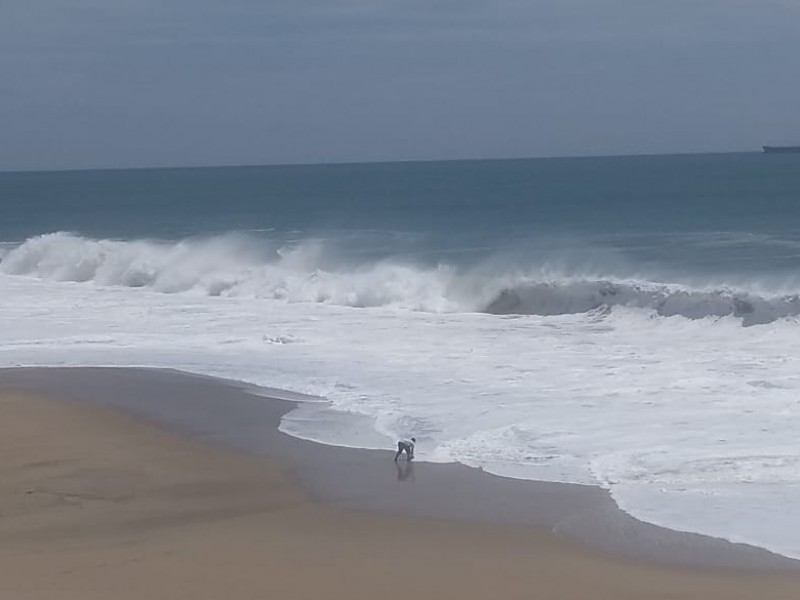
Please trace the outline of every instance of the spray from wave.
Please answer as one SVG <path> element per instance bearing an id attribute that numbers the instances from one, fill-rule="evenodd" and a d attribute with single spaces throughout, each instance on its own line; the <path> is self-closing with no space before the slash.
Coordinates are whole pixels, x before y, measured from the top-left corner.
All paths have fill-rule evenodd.
<path id="1" fill-rule="evenodd" d="M 55 233 L 34 237 L 4 251 L 0 259 L 0 273 L 59 281 L 90 282 L 98 285 L 143 288 L 165 293 L 196 293 L 206 295 L 271 299 L 289 302 L 312 302 L 354 307 L 392 307 L 431 312 L 483 312 L 493 314 L 553 315 L 582 313 L 620 306 L 648 309 L 662 316 L 681 316 L 693 319 L 729 316 L 741 318 L 744 325 L 760 324 L 800 315 L 800 294 L 768 294 L 722 286 L 700 289 L 678 284 L 570 273 L 566 275 L 536 267 L 506 269 L 476 265 L 470 269 L 444 265 L 422 265 L 390 259 L 354 261 L 338 252 L 334 245 L 311 240 L 284 246 L 238 235 L 175 242 L 98 240 L 67 233 Z"/>

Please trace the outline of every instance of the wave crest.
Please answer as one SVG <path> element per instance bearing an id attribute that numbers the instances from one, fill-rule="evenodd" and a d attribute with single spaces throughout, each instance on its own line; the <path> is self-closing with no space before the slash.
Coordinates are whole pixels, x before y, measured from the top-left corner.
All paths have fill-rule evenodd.
<path id="1" fill-rule="evenodd" d="M 558 315 L 583 313 L 620 306 L 651 310 L 662 316 L 681 316 L 692 319 L 731 316 L 741 318 L 744 325 L 768 323 L 777 319 L 800 315 L 800 294 L 769 295 L 728 287 L 697 289 L 682 285 L 592 276 L 537 274 L 535 267 L 522 274 L 495 268 L 462 270 L 447 265 L 423 266 L 390 260 L 354 261 L 338 255 L 334 247 L 311 241 L 282 246 L 238 235 L 176 242 L 97 240 L 66 233 L 55 233 L 34 237 L 5 251 L 0 258 L 0 272 L 57 281 L 88 282 L 108 286 L 141 287 L 164 293 L 192 292 L 206 295 L 273 299 L 291 302 L 313 302 L 355 307 L 388 306 L 428 312 L 483 312 L 493 314 Z"/>
<path id="2" fill-rule="evenodd" d="M 518 314 L 551 315 L 581 313 L 617 306 L 633 307 L 652 310 L 661 316 L 681 316 L 692 319 L 731 316 L 741 318 L 744 325 L 765 324 L 780 318 L 800 315 L 800 296 L 795 294 L 769 297 L 726 288 L 705 290 L 689 289 L 674 285 L 634 282 L 616 282 L 605 280 L 578 280 L 553 283 L 531 282 L 504 289 L 486 306 L 485 311 L 494 314 Z"/>

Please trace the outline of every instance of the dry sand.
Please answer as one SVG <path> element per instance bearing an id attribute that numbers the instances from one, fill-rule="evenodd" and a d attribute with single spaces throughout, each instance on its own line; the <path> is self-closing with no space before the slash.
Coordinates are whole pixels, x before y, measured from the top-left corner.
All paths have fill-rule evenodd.
<path id="1" fill-rule="evenodd" d="M 324 506 L 309 500 L 277 462 L 247 457 L 196 441 L 106 408 L 9 391 L 0 393 L 0 599 L 82 599 L 317 599 L 553 598 L 634 599 L 659 598 L 800 599 L 800 577 L 797 573 L 697 569 L 651 565 L 610 557 L 533 528 L 381 515 Z"/>

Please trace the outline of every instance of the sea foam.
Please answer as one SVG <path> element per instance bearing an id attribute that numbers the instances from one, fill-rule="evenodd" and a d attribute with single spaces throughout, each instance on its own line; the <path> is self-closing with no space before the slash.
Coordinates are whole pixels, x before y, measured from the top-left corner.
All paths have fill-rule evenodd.
<path id="1" fill-rule="evenodd" d="M 793 451 L 800 422 L 800 344 L 794 320 L 783 318 L 746 328 L 736 316 L 666 316 L 655 306 L 619 303 L 585 304 L 561 313 L 499 315 L 467 309 L 489 305 L 509 288 L 509 274 L 498 273 L 480 278 L 474 273 L 405 264 L 403 274 L 418 283 L 398 285 L 371 305 L 321 290 L 344 290 L 400 268 L 391 262 L 347 261 L 325 255 L 325 247 L 313 243 L 267 249 L 234 239 L 197 240 L 177 243 L 104 241 L 61 234 L 30 239 L 7 254 L 0 275 L 4 323 L 0 333 L 0 365 L 131 365 L 174 368 L 319 396 L 325 401 L 288 414 L 280 427 L 288 433 L 314 441 L 358 447 L 390 447 L 397 436 L 416 435 L 421 460 L 462 462 L 508 476 L 603 485 L 633 515 L 655 523 L 762 546 L 800 558 L 800 460 Z M 205 286 L 224 274 L 240 283 L 215 294 Z M 305 282 L 305 293 L 286 283 L 294 278 Z M 286 293 L 274 294 L 280 280 Z"/>
<path id="2" fill-rule="evenodd" d="M 237 234 L 172 242 L 145 240 L 124 241 L 91 239 L 68 233 L 55 233 L 31 238 L 4 251 L 0 272 L 57 281 L 90 282 L 104 286 L 141 287 L 164 293 L 191 292 L 204 295 L 281 300 L 288 302 L 309 302 L 352 307 L 389 307 L 440 313 L 472 312 L 546 316 L 583 313 L 620 306 L 651 310 L 662 316 L 682 316 L 693 319 L 728 316 L 739 317 L 744 325 L 768 323 L 778 319 L 800 315 L 800 293 L 759 289 L 721 283 L 701 286 L 643 278 L 612 276 L 602 272 L 579 272 L 554 269 L 551 264 L 503 265 L 496 262 L 464 266 L 419 264 L 394 258 L 358 259 L 342 255 L 335 247 L 317 240 L 303 240 L 287 245 Z"/>

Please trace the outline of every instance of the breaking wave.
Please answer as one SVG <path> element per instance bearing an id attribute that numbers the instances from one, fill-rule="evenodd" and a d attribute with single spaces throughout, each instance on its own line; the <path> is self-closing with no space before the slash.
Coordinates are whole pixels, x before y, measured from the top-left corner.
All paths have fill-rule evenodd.
<path id="1" fill-rule="evenodd" d="M 533 282 L 521 284 L 513 288 L 505 288 L 486 307 L 484 311 L 495 314 L 523 314 L 550 315 L 579 313 L 617 306 L 625 306 L 652 310 L 661 316 L 681 316 L 692 319 L 729 316 L 741 318 L 744 325 L 764 324 L 782 318 L 800 315 L 800 295 L 795 294 L 772 297 L 764 297 L 756 294 L 728 289 L 693 290 L 673 285 L 633 282 L 618 282 L 603 280 L 584 280 L 553 283 Z"/>
<path id="2" fill-rule="evenodd" d="M 34 237 L 14 246 L 5 246 L 0 257 L 0 273 L 58 281 L 89 282 L 99 285 L 145 288 L 164 293 L 195 293 L 214 296 L 262 298 L 294 302 L 313 302 L 354 307 L 393 307 L 432 312 L 483 312 L 493 314 L 555 315 L 583 313 L 618 306 L 650 310 L 661 316 L 681 316 L 692 319 L 731 316 L 741 318 L 744 325 L 761 324 L 800 315 L 800 294 L 769 294 L 722 286 L 698 289 L 683 285 L 642 280 L 585 275 L 559 275 L 532 264 L 526 271 L 475 266 L 469 269 L 443 265 L 423 266 L 391 259 L 353 261 L 336 250 L 334 245 L 311 241 L 288 245 L 279 245 L 236 235 L 176 242 L 95 240 L 68 233 L 55 233 Z"/>

